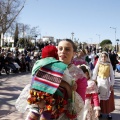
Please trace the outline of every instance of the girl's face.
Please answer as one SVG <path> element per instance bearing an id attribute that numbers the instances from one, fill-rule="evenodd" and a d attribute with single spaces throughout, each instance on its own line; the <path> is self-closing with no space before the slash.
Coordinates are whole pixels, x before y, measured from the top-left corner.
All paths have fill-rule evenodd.
<path id="1" fill-rule="evenodd" d="M 73 47 L 71 43 L 67 41 L 61 41 L 58 45 L 58 54 L 59 60 L 66 64 L 70 64 L 73 57 L 74 57 L 75 53 L 73 49 Z"/>
<path id="2" fill-rule="evenodd" d="M 101 54 L 101 58 L 102 62 L 106 62 L 107 61 L 107 57 L 106 54 Z"/>

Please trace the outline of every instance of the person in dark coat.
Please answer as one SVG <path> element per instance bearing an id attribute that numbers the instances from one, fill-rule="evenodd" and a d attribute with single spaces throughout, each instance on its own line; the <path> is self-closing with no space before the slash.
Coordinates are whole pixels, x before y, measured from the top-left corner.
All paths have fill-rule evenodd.
<path id="1" fill-rule="evenodd" d="M 13 73 L 16 73 L 18 71 L 15 65 L 14 64 L 15 61 L 14 60 L 11 52 L 8 52 L 6 57 L 5 58 L 5 65 L 10 69 L 12 69 Z"/>
<path id="2" fill-rule="evenodd" d="M 0 76 L 3 68 L 4 68 L 7 75 L 8 73 L 9 75 L 9 69 L 5 64 L 5 59 L 4 54 L 6 53 L 3 52 L 1 53 L 0 54 Z"/>
<path id="3" fill-rule="evenodd" d="M 116 65 L 118 63 L 117 58 L 117 53 L 116 55 L 114 51 L 113 51 L 110 53 L 109 51 L 109 55 L 111 63 L 113 68 L 114 73 L 115 75 Z"/>

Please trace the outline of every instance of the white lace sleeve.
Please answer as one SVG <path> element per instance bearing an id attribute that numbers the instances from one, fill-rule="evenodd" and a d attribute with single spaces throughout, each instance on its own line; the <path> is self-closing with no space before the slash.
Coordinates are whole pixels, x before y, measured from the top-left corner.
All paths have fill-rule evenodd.
<path id="1" fill-rule="evenodd" d="M 114 85 L 114 79 L 113 68 L 111 64 L 110 65 L 110 81 L 111 85 Z"/>
<path id="2" fill-rule="evenodd" d="M 81 97 L 76 91 L 75 93 L 75 107 L 77 114 L 77 118 L 78 120 L 82 120 L 83 116 L 84 102 Z"/>
<path id="3" fill-rule="evenodd" d="M 16 101 L 15 106 L 18 111 L 22 113 L 24 113 L 26 110 L 28 106 L 27 99 L 29 95 L 30 87 L 32 85 L 29 84 L 24 87 L 26 88 L 24 88 Z"/>

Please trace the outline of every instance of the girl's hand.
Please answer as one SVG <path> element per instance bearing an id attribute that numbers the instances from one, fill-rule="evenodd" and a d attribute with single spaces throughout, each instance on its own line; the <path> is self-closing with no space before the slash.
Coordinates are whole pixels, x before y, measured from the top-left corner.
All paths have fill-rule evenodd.
<path id="1" fill-rule="evenodd" d="M 72 90 L 75 91 L 76 91 L 77 87 L 77 84 L 76 81 L 72 87 Z"/>
<path id="2" fill-rule="evenodd" d="M 112 92 L 113 90 L 113 86 L 111 84 L 110 89 Z"/>
<path id="3" fill-rule="evenodd" d="M 99 117 L 100 113 L 99 109 L 98 111 L 97 109 L 95 112 L 95 118 Z"/>

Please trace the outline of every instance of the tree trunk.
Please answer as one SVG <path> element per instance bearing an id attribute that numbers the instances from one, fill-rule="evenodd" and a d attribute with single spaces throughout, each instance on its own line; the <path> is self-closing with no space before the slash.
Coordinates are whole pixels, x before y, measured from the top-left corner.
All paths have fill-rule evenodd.
<path id="1" fill-rule="evenodd" d="M 1 41 L 0 42 L 0 46 L 3 47 L 4 45 L 4 35 L 5 34 L 1 33 L 1 39 L 0 37 Z"/>

